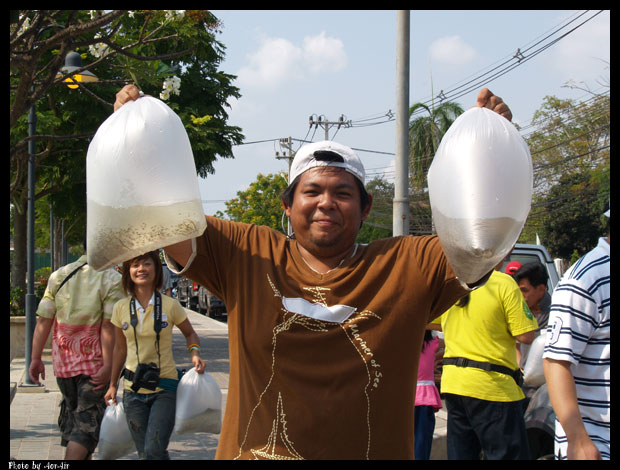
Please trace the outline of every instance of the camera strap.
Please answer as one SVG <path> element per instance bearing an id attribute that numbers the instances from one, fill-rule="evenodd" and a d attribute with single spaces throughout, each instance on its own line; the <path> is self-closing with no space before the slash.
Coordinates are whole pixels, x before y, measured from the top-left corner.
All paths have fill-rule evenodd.
<path id="1" fill-rule="evenodd" d="M 157 290 L 154 294 L 154 330 L 156 334 L 156 348 L 158 356 L 158 366 L 160 366 L 160 352 L 159 347 L 160 333 L 162 326 L 162 303 L 161 294 Z M 130 322 L 134 330 L 134 337 L 136 345 L 136 353 L 138 360 L 138 364 L 140 364 L 138 349 L 139 349 L 138 344 L 136 329 L 138 322 L 134 297 L 132 297 L 130 301 Z"/>

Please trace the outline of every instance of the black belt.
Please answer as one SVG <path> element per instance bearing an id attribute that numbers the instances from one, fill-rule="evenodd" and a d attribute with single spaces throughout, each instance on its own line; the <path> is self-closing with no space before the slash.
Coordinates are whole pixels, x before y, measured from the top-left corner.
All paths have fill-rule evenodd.
<path id="1" fill-rule="evenodd" d="M 470 360 L 462 357 L 450 357 L 448 358 L 443 358 L 443 365 L 455 365 L 459 367 L 471 367 L 481 369 L 487 371 L 492 371 L 511 376 L 520 388 L 523 384 L 523 375 L 520 369 L 514 370 L 507 367 L 490 363 Z"/>
<path id="2" fill-rule="evenodd" d="M 172 379 L 168 378 L 161 378 L 160 376 L 159 381 L 157 386 L 163 389 L 168 390 L 175 391 L 178 386 L 179 380 Z M 132 382 L 134 378 L 135 374 L 134 372 L 126 368 L 122 370 L 121 376 Z M 185 370 L 181 371 L 177 369 L 178 374 L 180 379 L 183 374 L 184 376 Z"/>

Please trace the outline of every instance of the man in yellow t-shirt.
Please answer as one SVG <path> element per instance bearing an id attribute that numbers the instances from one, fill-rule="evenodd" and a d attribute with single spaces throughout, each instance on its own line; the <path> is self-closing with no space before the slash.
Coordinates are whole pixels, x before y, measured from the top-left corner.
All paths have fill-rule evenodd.
<path id="1" fill-rule="evenodd" d="M 447 442 L 449 459 L 478 459 L 482 450 L 486 459 L 529 459 L 529 449 L 523 416 L 522 402 L 525 397 L 518 382 L 519 371 L 516 359 L 516 340 L 529 344 L 534 338 L 538 325 L 526 304 L 517 284 L 511 276 L 495 270 L 486 284 L 462 299 L 433 323 L 441 323 L 446 346 L 441 384 L 441 391 L 445 398 L 448 412 L 448 427 Z"/>

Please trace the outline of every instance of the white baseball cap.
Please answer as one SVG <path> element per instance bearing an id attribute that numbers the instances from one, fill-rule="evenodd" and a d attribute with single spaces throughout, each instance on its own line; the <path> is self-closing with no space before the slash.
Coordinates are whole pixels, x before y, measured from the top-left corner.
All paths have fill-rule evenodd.
<path id="1" fill-rule="evenodd" d="M 312 168 L 324 166 L 340 167 L 352 174 L 364 185 L 365 181 L 365 169 L 358 155 L 350 148 L 344 145 L 331 141 L 321 141 L 302 146 L 296 153 L 292 163 L 290 171 L 289 184 L 291 184 L 299 175 Z"/>

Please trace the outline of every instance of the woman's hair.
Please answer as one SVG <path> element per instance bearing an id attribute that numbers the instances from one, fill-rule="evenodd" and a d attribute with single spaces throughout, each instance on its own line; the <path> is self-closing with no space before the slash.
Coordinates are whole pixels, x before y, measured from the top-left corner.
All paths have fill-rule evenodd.
<path id="1" fill-rule="evenodd" d="M 434 337 L 431 330 L 425 330 L 425 333 L 422 348 L 422 350 L 423 352 L 426 348 L 429 342 L 433 340 Z"/>
<path id="2" fill-rule="evenodd" d="M 466 307 L 468 305 L 470 298 L 470 293 L 467 293 L 466 295 L 457 301 L 455 305 L 462 308 Z"/>
<path id="3" fill-rule="evenodd" d="M 130 267 L 133 262 L 149 258 L 153 260 L 155 272 L 154 289 L 155 291 L 159 291 L 163 285 L 163 273 L 162 264 L 160 259 L 158 249 L 138 256 L 124 262 L 122 266 L 122 278 L 121 283 L 125 294 L 135 296 L 134 283 L 131 279 L 130 272 Z"/>

